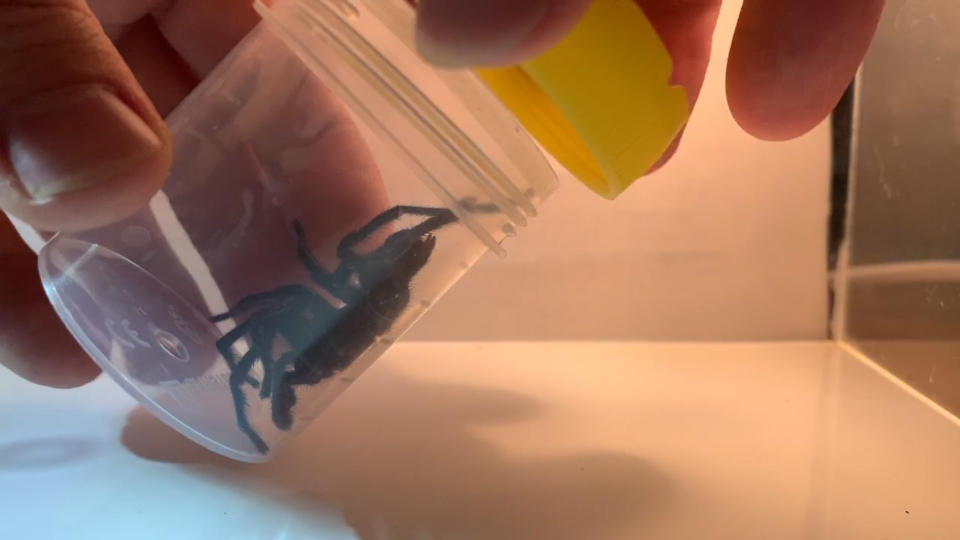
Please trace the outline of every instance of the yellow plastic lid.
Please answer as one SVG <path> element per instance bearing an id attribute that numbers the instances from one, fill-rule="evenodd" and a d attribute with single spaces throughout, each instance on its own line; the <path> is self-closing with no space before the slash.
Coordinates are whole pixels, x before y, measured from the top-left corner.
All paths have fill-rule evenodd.
<path id="1" fill-rule="evenodd" d="M 614 199 L 636 180 L 646 174 L 662 156 L 687 122 L 689 107 L 685 90 L 669 83 L 673 67 L 671 57 L 651 24 L 634 0 L 593 0 L 584 17 L 565 39 L 546 53 L 520 65 L 505 68 L 479 69 L 477 73 L 534 137 L 562 164 L 590 189 L 607 198 Z"/>

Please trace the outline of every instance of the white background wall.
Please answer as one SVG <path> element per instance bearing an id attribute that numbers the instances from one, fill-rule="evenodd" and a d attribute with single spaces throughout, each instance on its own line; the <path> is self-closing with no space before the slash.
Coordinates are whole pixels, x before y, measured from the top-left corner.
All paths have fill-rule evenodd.
<path id="1" fill-rule="evenodd" d="M 727 1 L 715 37 L 714 60 L 680 151 L 666 168 L 636 184 L 614 203 L 594 196 L 564 172 L 559 192 L 544 205 L 542 215 L 506 247 L 511 255 L 505 260 L 489 254 L 409 333 L 407 339 L 455 340 L 596 339 L 791 339 L 824 337 L 827 325 L 826 268 L 826 222 L 828 214 L 829 126 L 825 123 L 804 138 L 786 143 L 763 143 L 741 132 L 727 109 L 724 93 L 724 69 L 740 1 Z"/>

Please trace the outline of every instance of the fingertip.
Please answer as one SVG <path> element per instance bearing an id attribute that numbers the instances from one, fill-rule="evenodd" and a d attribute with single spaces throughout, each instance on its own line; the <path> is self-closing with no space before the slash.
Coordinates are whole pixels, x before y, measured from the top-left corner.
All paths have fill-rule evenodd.
<path id="1" fill-rule="evenodd" d="M 172 146 L 168 133 L 160 134 L 161 144 L 156 149 L 128 160 L 113 167 L 106 167 L 81 188 L 37 200 L 18 185 L 16 178 L 0 183 L 0 203 L 7 212 L 39 230 L 46 231 L 73 232 L 97 228 L 126 218 L 141 210 L 162 187 L 168 175 L 172 161 Z"/>
<path id="2" fill-rule="evenodd" d="M 416 45 L 421 55 L 430 62 L 446 67 L 499 66 L 519 63 L 544 52 L 559 41 L 574 27 L 589 5 L 590 0 L 534 0 L 523 2 L 512 0 L 421 0 L 416 3 L 417 15 Z"/>
<path id="3" fill-rule="evenodd" d="M 785 58 L 769 44 L 762 46 L 756 45 L 757 36 L 744 30 L 745 23 L 742 17 L 738 29 L 738 38 L 732 43 L 726 76 L 726 90 L 728 106 L 735 121 L 747 133 L 762 140 L 775 141 L 787 140 L 803 134 L 814 127 L 831 109 L 821 89 L 809 88 L 805 91 L 802 87 L 811 83 L 810 79 L 802 74 L 806 69 L 804 58 Z"/>
<path id="4" fill-rule="evenodd" d="M 20 377 L 36 384 L 58 388 L 72 388 L 84 385 L 97 377 L 101 371 L 98 367 L 81 348 L 67 330 L 45 297 L 36 266 L 36 257 L 24 245 L 11 245 L 15 232 L 6 220 L 0 220 L 0 238 L 4 239 L 0 247 L 0 256 L 2 260 L 0 280 L 0 304 L 3 308 L 0 312 L 0 362 Z"/>
<path id="5" fill-rule="evenodd" d="M 68 231 L 99 226 L 128 216 L 146 204 L 163 181 L 170 162 L 170 142 L 163 121 L 84 1 L 70 0 L 51 2 L 27 2 L 27 6 L 0 9 L 0 27 L 23 29 L 0 36 L 5 64 L 13 69 L 12 76 L 0 79 L 0 208 L 38 229 Z"/>
<path id="6" fill-rule="evenodd" d="M 789 140 L 800 136 L 815 128 L 831 112 L 840 96 L 839 91 L 833 87 L 846 89 L 846 85 L 825 85 L 817 81 L 817 74 L 803 75 L 808 70 L 799 59 L 794 62 L 772 60 L 761 56 L 775 54 L 769 50 L 744 50 L 744 46 L 735 44 L 732 49 L 727 71 L 726 88 L 728 106 L 735 121 L 748 134 L 762 140 L 775 142 Z M 770 68 L 772 64 L 782 65 L 782 68 Z"/>
<path id="7" fill-rule="evenodd" d="M 782 93 L 763 84 L 751 83 L 748 74 L 736 74 L 732 68 L 728 75 L 726 87 L 728 106 L 734 119 L 741 129 L 752 136 L 762 140 L 774 142 L 788 140 L 801 136 L 816 127 L 832 111 L 832 106 L 827 102 L 816 104 L 798 102 L 796 97 Z"/>
<path id="8" fill-rule="evenodd" d="M 782 2 L 770 2 L 762 0 L 746 0 L 737 26 L 730 53 L 726 82 L 729 107 L 734 118 L 745 131 L 763 140 L 780 141 L 795 138 L 813 129 L 830 114 L 855 76 L 870 44 L 883 8 L 884 0 L 863 0 L 859 2 L 836 2 L 832 0 L 786 0 Z"/>
<path id="9" fill-rule="evenodd" d="M 37 217 L 38 221 L 54 221 L 58 228 L 45 230 L 55 230 L 63 232 L 73 232 L 104 226 L 122 220 L 142 210 L 163 186 L 168 176 L 173 157 L 171 144 L 168 139 L 161 148 L 113 174 L 109 180 L 95 185 L 86 190 L 66 194 L 52 199 L 43 205 L 43 217 Z"/>
<path id="10" fill-rule="evenodd" d="M 520 2 L 512 0 L 421 0 L 417 7 L 417 27 L 416 42 L 419 52 L 429 61 L 442 66 L 461 66 L 484 65 L 495 63 L 508 56 L 521 45 L 547 12 L 547 2 L 543 0 Z"/>
<path id="11" fill-rule="evenodd" d="M 95 380 L 101 373 L 99 367 L 87 358 L 82 351 L 78 350 L 77 353 L 70 353 L 64 356 L 58 361 L 47 361 L 32 363 L 28 361 L 22 362 L 20 366 L 8 366 L 12 371 L 25 380 L 37 385 L 60 389 L 71 389 L 81 387 Z M 84 355 L 81 359 L 80 355 Z"/>

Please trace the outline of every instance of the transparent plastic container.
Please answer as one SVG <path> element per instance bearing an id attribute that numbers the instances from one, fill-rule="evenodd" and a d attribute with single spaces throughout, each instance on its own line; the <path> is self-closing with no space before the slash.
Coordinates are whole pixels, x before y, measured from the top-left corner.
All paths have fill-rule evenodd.
<path id="1" fill-rule="evenodd" d="M 167 119 L 174 139 L 174 166 L 165 187 L 142 213 L 109 227 L 75 235 L 57 234 L 40 252 L 40 272 L 51 301 L 76 338 L 102 369 L 166 423 L 209 449 L 239 461 L 263 461 L 317 416 L 489 249 L 502 254 L 501 243 L 524 225 L 555 187 L 555 174 L 514 117 L 471 73 L 437 71 L 420 60 L 413 47 L 413 12 L 399 0 L 347 2 L 282 0 L 257 7 L 264 19 L 223 61 L 213 74 Z"/>

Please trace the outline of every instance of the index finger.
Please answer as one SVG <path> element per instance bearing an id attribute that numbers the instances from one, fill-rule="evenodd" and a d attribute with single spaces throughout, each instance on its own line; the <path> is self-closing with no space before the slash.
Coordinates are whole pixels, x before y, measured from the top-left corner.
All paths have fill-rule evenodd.
<path id="1" fill-rule="evenodd" d="M 782 140 L 796 137 L 813 128 L 830 113 L 855 75 L 865 55 L 877 27 L 885 0 L 745 0 L 732 46 L 727 76 L 727 88 L 730 107 L 736 119 L 745 130 L 758 137 L 774 140 Z"/>

